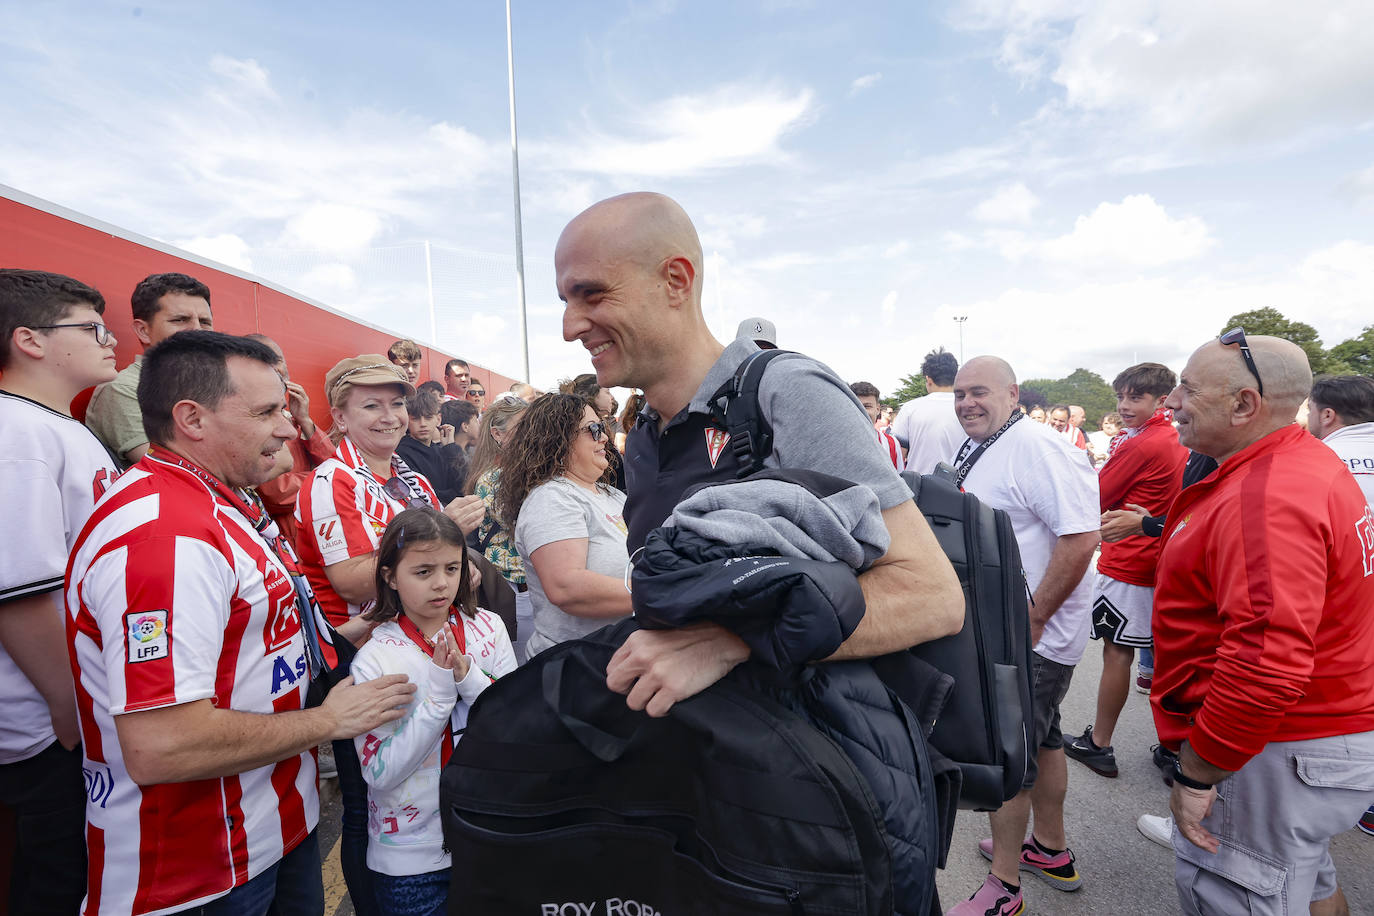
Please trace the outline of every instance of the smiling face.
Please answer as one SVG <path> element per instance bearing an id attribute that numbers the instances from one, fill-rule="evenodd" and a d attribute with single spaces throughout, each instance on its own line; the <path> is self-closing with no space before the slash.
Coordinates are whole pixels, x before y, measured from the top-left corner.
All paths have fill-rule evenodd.
<path id="1" fill-rule="evenodd" d="M 400 385 L 353 385 L 341 407 L 330 409 L 336 424 L 364 455 L 388 463 L 408 425 L 404 388 Z"/>
<path id="2" fill-rule="evenodd" d="M 384 567 L 383 574 L 388 584 L 397 591 L 403 612 L 429 637 L 448 619 L 459 590 L 466 556 L 463 547 L 440 540 L 419 542 L 405 548 L 395 567 Z"/>
<path id="3" fill-rule="evenodd" d="M 598 438 L 594 438 L 588 427 L 601 422 L 591 407 L 585 407 L 578 427 L 574 434 L 566 461 L 566 474 L 584 484 L 594 484 L 606 470 L 609 463 L 605 452 L 606 438 L 604 430 Z"/>
<path id="4" fill-rule="evenodd" d="M 1179 384 L 1167 397 L 1164 405 L 1172 410 L 1181 444 L 1190 449 L 1220 460 L 1232 453 L 1235 436 L 1232 413 L 1236 403 L 1236 389 L 1224 358 L 1229 356 L 1219 344 L 1210 344 L 1193 353 L 1181 374 Z"/>
<path id="5" fill-rule="evenodd" d="M 1006 423 L 1017 404 L 1020 390 L 1002 361 L 978 356 L 959 369 L 954 385 L 955 412 L 967 436 L 975 442 L 981 442 Z"/>
<path id="6" fill-rule="evenodd" d="M 270 479 L 276 467 L 279 453 L 285 443 L 296 436 L 296 431 L 286 413 L 286 395 L 284 383 L 273 367 L 249 358 L 232 356 L 225 362 L 234 391 L 221 399 L 214 410 L 205 411 L 201 449 L 206 457 L 201 463 L 229 486 L 242 487 L 256 486 Z"/>

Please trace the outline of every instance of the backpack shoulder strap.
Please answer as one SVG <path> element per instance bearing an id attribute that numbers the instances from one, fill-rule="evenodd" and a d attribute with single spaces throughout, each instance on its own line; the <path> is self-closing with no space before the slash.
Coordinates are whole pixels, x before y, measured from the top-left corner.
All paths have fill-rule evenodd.
<path id="1" fill-rule="evenodd" d="M 763 468 L 765 459 L 772 453 L 772 430 L 761 414 L 758 395 L 762 375 L 768 364 L 775 358 L 801 355 L 791 350 L 766 349 L 752 353 L 739 365 L 731 379 L 727 380 L 710 398 L 708 405 L 713 424 L 729 433 L 729 445 L 737 459 L 739 467 L 738 478 L 748 477 Z"/>

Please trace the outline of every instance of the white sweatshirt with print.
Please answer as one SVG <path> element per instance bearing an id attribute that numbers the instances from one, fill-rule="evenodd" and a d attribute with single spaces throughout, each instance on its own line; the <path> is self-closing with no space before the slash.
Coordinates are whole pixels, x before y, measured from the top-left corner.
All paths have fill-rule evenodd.
<path id="1" fill-rule="evenodd" d="M 469 669 L 462 682 L 455 683 L 452 671 L 436 666 L 424 651 L 409 639 L 395 620 L 380 624 L 357 654 L 350 671 L 358 684 L 388 674 L 405 674 L 417 688 L 403 718 L 382 725 L 354 739 L 368 790 L 369 802 L 367 864 L 370 869 L 389 875 L 416 875 L 448 868 L 451 858 L 444 852 L 439 807 L 440 760 L 445 725 L 451 723 L 454 734 L 465 727 L 470 706 L 492 681 L 516 668 L 515 654 L 503 622 L 495 614 L 480 608 L 473 619 L 462 616 Z"/>

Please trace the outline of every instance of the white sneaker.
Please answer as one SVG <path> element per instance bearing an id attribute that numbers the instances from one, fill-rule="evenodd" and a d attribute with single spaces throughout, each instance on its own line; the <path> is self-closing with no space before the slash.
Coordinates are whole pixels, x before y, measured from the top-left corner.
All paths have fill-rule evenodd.
<path id="1" fill-rule="evenodd" d="M 1169 850 L 1173 851 L 1172 834 L 1174 826 L 1172 816 L 1163 817 L 1147 814 L 1143 814 L 1138 818 L 1137 823 L 1138 830 L 1145 837 Z"/>

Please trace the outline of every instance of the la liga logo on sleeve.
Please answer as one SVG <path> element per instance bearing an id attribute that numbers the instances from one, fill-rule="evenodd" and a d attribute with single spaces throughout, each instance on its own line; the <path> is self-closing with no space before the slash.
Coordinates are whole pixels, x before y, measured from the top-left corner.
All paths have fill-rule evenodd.
<path id="1" fill-rule="evenodd" d="M 131 664 L 163 659 L 169 656 L 167 625 L 167 609 L 132 612 L 125 614 L 126 632 L 127 662 Z"/>

